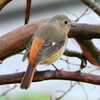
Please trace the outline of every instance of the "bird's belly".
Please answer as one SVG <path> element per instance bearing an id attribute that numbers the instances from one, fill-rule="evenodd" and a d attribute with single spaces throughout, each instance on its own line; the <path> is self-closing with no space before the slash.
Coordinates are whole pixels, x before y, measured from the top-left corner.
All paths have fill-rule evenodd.
<path id="1" fill-rule="evenodd" d="M 51 64 L 58 60 L 60 58 L 64 51 L 65 47 L 64 45 L 61 49 L 54 53 L 50 56 L 44 60 L 39 63 L 41 64 Z"/>

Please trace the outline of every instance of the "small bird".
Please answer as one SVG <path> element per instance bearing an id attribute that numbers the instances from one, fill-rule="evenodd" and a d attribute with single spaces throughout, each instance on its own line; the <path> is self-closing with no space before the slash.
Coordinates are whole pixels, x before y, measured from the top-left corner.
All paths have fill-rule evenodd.
<path id="1" fill-rule="evenodd" d="M 23 58 L 24 61 L 28 55 L 28 61 L 29 63 L 26 71 L 21 81 L 21 86 L 19 86 L 23 89 L 25 89 L 29 88 L 30 84 L 31 84 L 32 80 L 34 77 L 34 73 L 36 72 L 36 68 L 38 64 L 51 64 L 58 60 L 60 58 L 64 51 L 68 40 L 68 34 L 71 27 L 70 21 L 68 17 L 64 15 L 57 15 L 53 17 L 47 22 L 48 23 L 40 27 L 37 31 L 32 37 L 28 44 L 28 46 L 26 50 L 25 54 Z"/>

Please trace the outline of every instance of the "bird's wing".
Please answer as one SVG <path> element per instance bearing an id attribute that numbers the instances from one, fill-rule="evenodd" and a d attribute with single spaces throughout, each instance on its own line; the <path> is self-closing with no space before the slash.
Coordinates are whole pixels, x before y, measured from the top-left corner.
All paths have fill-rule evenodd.
<path id="1" fill-rule="evenodd" d="M 26 45 L 26 49 L 24 55 L 22 59 L 22 61 L 25 61 L 29 53 L 31 47 L 32 41 L 32 37 L 30 41 L 28 41 L 28 43 Z"/>
<path id="2" fill-rule="evenodd" d="M 64 46 L 65 40 L 60 40 L 62 41 L 59 41 L 55 44 L 54 45 L 47 42 L 46 43 L 43 47 L 39 52 L 39 57 L 41 61 L 52 55 L 54 53 L 60 50 L 60 48 L 62 48 Z"/>

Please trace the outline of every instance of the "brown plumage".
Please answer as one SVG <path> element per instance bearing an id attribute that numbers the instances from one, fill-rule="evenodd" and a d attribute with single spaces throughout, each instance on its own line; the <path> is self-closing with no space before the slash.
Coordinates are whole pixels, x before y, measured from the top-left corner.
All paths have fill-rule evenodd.
<path id="1" fill-rule="evenodd" d="M 36 65 L 37 67 L 38 61 L 38 54 L 41 47 L 43 46 L 44 40 L 43 40 L 39 38 L 35 38 L 32 43 L 31 49 L 30 50 L 28 60 L 29 58 L 29 64 L 27 70 L 24 75 L 21 83 L 21 88 L 24 89 L 22 88 L 26 89 L 30 86 L 30 82 L 31 83 L 34 76 Z"/>
<path id="2" fill-rule="evenodd" d="M 27 70 L 24 75 L 21 82 L 21 88 L 23 89 L 27 89 L 30 85 L 32 81 L 33 77 L 34 79 L 34 75 L 36 68 L 36 66 L 39 64 L 51 64 L 59 59 L 63 53 L 65 49 L 66 44 L 68 40 L 68 36 L 67 36 L 70 29 L 70 20 L 64 15 L 58 15 L 60 16 L 56 16 L 52 18 L 48 21 L 48 23 L 43 26 L 40 27 L 34 35 L 30 41 L 26 52 L 23 59 L 24 61 L 27 56 L 28 56 L 29 65 L 28 66 Z"/>

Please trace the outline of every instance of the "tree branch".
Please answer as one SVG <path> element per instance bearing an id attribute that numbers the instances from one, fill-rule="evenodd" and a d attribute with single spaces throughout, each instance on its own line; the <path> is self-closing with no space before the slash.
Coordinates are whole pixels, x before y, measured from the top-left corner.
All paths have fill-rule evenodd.
<path id="1" fill-rule="evenodd" d="M 37 24 L 35 23 L 25 25 L 10 32 L 9 32 L 3 36 L 1 37 L 0 38 L 0 60 L 3 60 L 8 57 L 12 55 L 16 54 L 20 52 L 24 49 L 25 49 L 27 42 L 36 31 L 41 25 L 42 24 L 43 26 L 44 22 L 44 19 L 42 23 L 42 21 L 37 22 Z"/>
<path id="2" fill-rule="evenodd" d="M 65 50 L 64 55 L 71 57 L 76 57 L 80 59 L 84 58 L 83 57 L 83 54 L 75 51 L 69 50 Z"/>
<path id="3" fill-rule="evenodd" d="M 95 65 L 100 66 L 100 50 L 98 50 L 95 46 L 92 41 L 88 40 L 84 40 L 76 39 L 76 40 L 80 46 L 86 59 L 90 62 Z"/>
<path id="4" fill-rule="evenodd" d="M 0 0 L 0 11 L 11 1 L 13 0 Z"/>
<path id="5" fill-rule="evenodd" d="M 5 35 L 4 38 L 0 38 L 0 47 L 1 45 L 0 52 L 0 60 L 6 59 L 5 58 L 17 53 L 24 49 L 27 42 L 32 35 L 32 30 L 33 32 L 34 33 L 38 28 L 35 27 L 39 27 L 39 22 L 37 26 L 36 22 L 35 24 L 31 25 L 28 27 L 27 26 L 24 28 L 19 28 L 20 29 L 18 30 L 12 32 L 8 32 L 10 33 L 9 35 Z M 76 40 L 81 39 L 85 39 L 100 38 L 100 28 L 99 30 L 100 25 L 96 25 L 82 24 L 74 24 L 76 23 L 72 24 L 71 32 L 69 35 L 70 39 L 71 38 L 73 37 L 78 39 Z M 83 44 L 84 41 L 80 42 L 82 41 L 77 41 L 83 51 L 83 54 L 85 50 L 86 53 L 84 53 L 89 55 L 90 56 L 85 55 L 88 60 L 93 64 L 100 66 L 100 50 L 99 52 L 95 46 L 91 46 L 91 48 L 88 53 L 88 48 L 90 48 Z M 98 6 L 92 2 L 94 4 L 91 4 L 91 1 L 87 0 L 83 0 L 81 1 L 88 3 L 86 4 L 90 4 L 90 6 L 95 8 L 96 5 L 96 9 L 98 13 L 100 11 Z M 0 10 L 8 3 L 13 0 L 3 0 L 1 1 L 0 2 Z M 28 34 L 29 33 L 26 37 L 26 34 L 24 38 L 23 39 L 24 33 L 23 29 L 24 30 L 25 30 Z M 90 44 L 92 44 L 92 41 L 88 41 L 90 40 L 86 41 L 85 42 L 85 43 Z M 16 34 L 12 34 L 13 33 L 20 33 L 20 31 L 18 31 L 21 29 L 22 31 L 21 31 L 22 33 L 20 34 L 14 35 Z M 30 27 L 34 29 L 29 30 L 27 29 L 27 32 L 25 29 L 25 28 L 28 28 L 31 29 L 29 27 L 32 26 Z M 16 39 L 15 38 L 15 36 L 18 36 L 19 37 L 19 36 L 17 35 L 19 35 L 20 35 L 20 37 L 20 38 Z M 96 51 L 95 52 L 91 52 L 92 49 Z M 10 34 L 13 36 L 9 36 Z M 94 55 L 98 55 L 98 57 L 96 56 Z M 13 42 L 10 41 L 13 40 Z M 19 43 L 17 42 L 20 41 Z M 13 37 L 14 39 L 12 39 Z M 8 42 L 9 40 L 9 44 Z M 15 45 L 17 46 L 14 46 Z"/>
<path id="6" fill-rule="evenodd" d="M 28 24 L 16 29 L 17 30 L 13 30 L 13 31 L 8 33 L 1 37 L 0 38 L 0 60 L 3 60 L 8 57 L 12 55 L 16 54 L 20 52 L 24 49 L 25 49 L 26 44 L 27 42 L 30 38 L 36 31 L 36 30 L 44 24 L 47 23 L 47 20 L 43 20 L 41 21 L 36 22 L 29 24 Z M 92 35 L 92 36 L 100 38 L 100 25 L 96 25 L 82 24 L 75 24 L 74 22 L 74 26 L 72 23 L 71 33 L 69 33 L 69 37 L 72 38 L 72 37 L 74 38 L 78 38 L 78 40 L 80 35 L 80 39 L 85 38 Z M 89 61 L 93 63 L 94 64 L 98 65 L 98 61 L 95 60 L 95 64 L 92 60 L 96 58 L 93 58 L 94 56 L 89 57 L 91 58 L 87 57 Z M 100 52 L 98 52 L 97 47 L 96 49 L 94 45 L 93 47 L 95 48 L 95 52 L 92 52 L 92 53 L 96 53 L 93 55 L 97 54 L 96 55 L 100 56 Z M 89 47 L 88 47 L 84 50 L 86 51 L 84 52 L 89 52 L 87 51 L 86 50 L 88 50 L 86 49 L 91 47 Z M 91 51 L 91 50 L 89 51 L 90 53 L 92 56 Z M 95 32 L 95 36 L 93 35 Z"/>
<path id="7" fill-rule="evenodd" d="M 55 80 L 59 79 L 57 80 L 69 80 L 82 82 L 89 83 L 97 85 L 100 85 L 100 76 L 96 75 L 89 74 L 85 73 L 82 73 L 80 74 L 76 72 L 72 72 L 59 70 L 60 71 L 56 70 L 56 71 L 47 70 L 45 71 L 40 71 L 36 72 L 33 82 L 41 81 L 46 80 L 53 80 L 51 79 Z M 0 75 L 0 85 L 9 84 L 11 84 L 20 83 L 22 78 L 24 74 L 24 72 L 19 72 L 19 73 L 4 75 Z"/>
<path id="8" fill-rule="evenodd" d="M 72 23 L 71 27 L 72 25 L 70 33 L 68 36 L 71 38 L 83 39 L 84 40 L 96 38 L 100 39 L 100 25 L 84 24 L 78 23 L 80 24 L 76 23 Z"/>
<path id="9" fill-rule="evenodd" d="M 1 37 L 0 38 L 0 60 L 3 60 L 8 57 L 14 54 L 16 54 L 25 49 L 25 47 L 27 42 L 30 38 L 40 26 L 44 24 L 44 21 L 40 22 L 37 22 L 27 25 L 21 27 Z M 93 64 L 100 66 L 100 52 L 93 44 L 90 40 L 85 40 L 87 39 L 91 39 L 96 38 L 100 39 L 100 25 L 96 25 L 82 24 L 73 23 L 71 29 L 71 31 L 68 36 L 71 38 L 76 38 L 77 41 L 81 47 L 83 51 L 83 53 L 88 60 Z M 71 80 L 89 83 L 93 84 L 100 85 L 100 76 L 96 75 L 89 74 L 83 73 L 80 75 L 79 73 L 73 72 L 64 71 L 60 70 L 54 71 L 47 70 L 47 71 L 36 72 L 36 74 L 34 80 L 33 80 L 34 82 L 39 81 L 55 79 L 64 80 Z M 25 72 L 22 72 L 18 73 L 5 75 L 1 75 L 0 78 L 0 85 L 7 84 L 21 83 L 20 82 L 22 77 L 24 73 Z M 81 0 L 86 2 L 84 3 L 86 4 L 91 8 L 100 16 L 100 7 L 96 6 L 98 5 L 94 3 L 92 4 L 88 2 L 92 2 L 88 0 Z M 75 56 L 81 58 L 83 55 L 80 53 L 72 51 L 73 52 L 66 51 L 65 51 L 64 55 Z M 13 0 L 1 0 L 0 3 L 0 10 L 7 4 Z M 69 54 L 67 53 L 69 52 Z"/>
<path id="10" fill-rule="evenodd" d="M 26 0 L 27 2 L 26 3 L 26 7 L 25 16 L 25 20 L 24 24 L 28 24 L 30 18 L 31 12 L 31 6 L 32 2 L 31 4 L 32 0 Z"/>
<path id="11" fill-rule="evenodd" d="M 99 16 L 100 16 L 100 6 L 96 3 L 91 0 L 81 0 L 82 2 L 90 8 Z"/>

